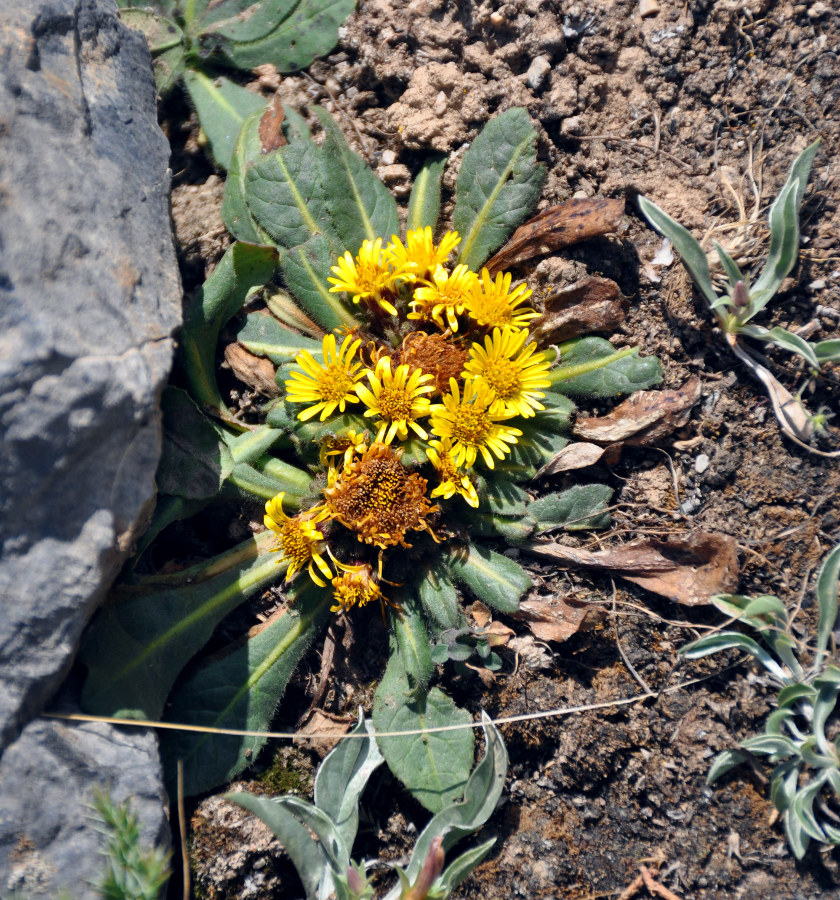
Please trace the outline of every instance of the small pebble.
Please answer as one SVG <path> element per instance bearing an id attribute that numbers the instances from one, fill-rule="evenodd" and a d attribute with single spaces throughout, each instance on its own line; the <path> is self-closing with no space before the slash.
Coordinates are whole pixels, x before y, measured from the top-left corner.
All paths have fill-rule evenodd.
<path id="1" fill-rule="evenodd" d="M 694 462 L 694 468 L 697 473 L 701 474 L 707 470 L 710 463 L 710 457 L 704 453 L 697 456 Z"/>
<path id="2" fill-rule="evenodd" d="M 436 98 L 433 108 L 433 112 L 438 116 L 442 116 L 447 111 L 448 105 L 448 101 L 446 95 L 443 91 L 440 91 Z"/>
<path id="3" fill-rule="evenodd" d="M 532 62 L 528 69 L 526 77 L 527 83 L 530 88 L 535 91 L 539 90 L 543 84 L 546 76 L 551 69 L 550 59 L 545 56 L 538 56 Z"/>
<path id="4" fill-rule="evenodd" d="M 815 20 L 829 13 L 830 10 L 826 3 L 817 0 L 817 2 L 812 3 L 808 10 L 807 14 L 810 19 Z"/>
<path id="5" fill-rule="evenodd" d="M 388 166 L 393 165 L 396 161 L 396 152 L 391 149 L 387 149 L 382 152 L 381 156 L 381 160 L 382 164 Z"/>
<path id="6" fill-rule="evenodd" d="M 491 24 L 495 27 L 499 27 L 505 23 L 505 16 L 501 13 L 497 11 L 491 13 L 489 18 Z"/>
<path id="7" fill-rule="evenodd" d="M 808 289 L 812 291 L 818 291 L 823 290 L 826 286 L 826 281 L 823 279 L 817 279 L 812 282 L 808 285 Z"/>
<path id="8" fill-rule="evenodd" d="M 642 18 L 651 17 L 657 15 L 660 11 L 660 6 L 657 0 L 640 0 L 639 7 L 639 13 Z"/>
<path id="9" fill-rule="evenodd" d="M 583 129 L 583 121 L 581 116 L 571 116 L 563 120 L 561 126 L 561 132 L 564 134 L 580 134 Z"/>

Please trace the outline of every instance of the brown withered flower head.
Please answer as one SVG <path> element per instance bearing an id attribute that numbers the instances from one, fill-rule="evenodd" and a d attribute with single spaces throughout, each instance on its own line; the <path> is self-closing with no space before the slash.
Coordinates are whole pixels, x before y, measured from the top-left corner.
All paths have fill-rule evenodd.
<path id="1" fill-rule="evenodd" d="M 355 533 L 360 541 L 382 548 L 399 545 L 409 547 L 404 538 L 409 531 L 426 531 L 434 537 L 426 517 L 439 509 L 431 504 L 426 495 L 427 481 L 418 474 L 408 470 L 400 461 L 401 451 L 382 443 L 374 443 L 358 457 L 346 463 L 341 470 L 330 469 L 329 484 L 324 493 L 329 514 Z"/>
<path id="2" fill-rule="evenodd" d="M 402 343 L 399 354 L 400 362 L 408 365 L 412 368 L 418 368 L 434 377 L 435 394 L 443 394 L 449 390 L 449 381 L 451 377 L 460 378 L 469 353 L 440 334 L 428 334 L 419 330 L 406 336 Z"/>

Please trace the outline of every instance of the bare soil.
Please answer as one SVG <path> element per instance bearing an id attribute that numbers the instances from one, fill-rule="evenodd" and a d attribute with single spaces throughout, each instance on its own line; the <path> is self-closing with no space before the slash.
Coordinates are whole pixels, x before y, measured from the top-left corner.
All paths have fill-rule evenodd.
<path id="1" fill-rule="evenodd" d="M 299 108 L 317 102 L 326 107 L 400 200 L 406 199 L 419 164 L 430 150 L 447 151 L 455 161 L 490 117 L 512 106 L 525 106 L 539 129 L 539 154 L 550 170 L 541 208 L 575 196 L 626 197 L 627 210 L 620 234 L 573 248 L 526 271 L 538 291 L 592 274 L 614 278 L 632 302 L 631 315 L 613 341 L 661 357 L 667 388 L 699 375 L 704 394 L 688 425 L 655 450 L 630 450 L 617 465 L 586 475 L 606 479 L 618 492 L 613 528 L 597 540 L 606 545 L 638 536 L 705 530 L 732 535 L 739 544 L 742 593 L 777 593 L 791 608 L 802 602 L 801 627 L 809 625 L 808 601 L 819 561 L 840 538 L 840 465 L 791 445 L 780 434 L 764 393 L 724 345 L 678 261 L 666 266 L 650 264 L 662 241 L 637 216 L 632 200 L 642 192 L 699 236 L 714 228 L 717 239 L 735 248 L 747 265 L 763 256 L 767 205 L 783 182 L 794 156 L 819 135 L 823 138 L 804 208 L 801 262 L 761 324 L 810 329 L 813 340 L 837 337 L 840 320 L 840 185 L 835 149 L 840 141 L 840 13 L 829 4 L 753 0 L 604 0 L 600 3 L 361 0 L 335 52 L 305 73 L 253 85 Z M 603 603 L 610 613 L 597 627 L 516 662 L 511 653 L 495 684 L 447 682 L 457 700 L 475 712 L 509 715 L 621 698 L 707 676 L 705 680 L 633 706 L 560 716 L 504 728 L 511 764 L 506 800 L 481 833 L 499 837 L 494 851 L 458 891 L 461 898 L 617 898 L 646 864 L 680 900 L 840 898 L 840 852 L 814 849 L 797 865 L 767 797 L 766 770 L 741 769 L 709 789 L 703 779 L 714 754 L 759 730 L 772 698 L 758 670 L 733 658 L 681 663 L 677 650 L 721 616 L 711 607 L 683 609 L 623 583 L 528 561 L 538 594 Z M 267 829 L 215 797 L 192 807 L 191 850 L 195 897 L 301 897 L 296 876 Z M 177 95 L 162 110 L 173 145 L 173 215 L 186 291 L 194 289 L 217 262 L 228 241 L 219 213 L 224 173 L 212 169 L 196 140 L 195 120 Z M 402 858 L 428 815 L 386 775 L 366 794 L 358 855 Z M 364 699 L 381 666 L 385 639 L 375 611 L 356 626 L 364 642 L 340 632 L 334 677 L 321 708 L 342 715 Z M 255 790 L 308 790 L 317 755 L 297 747 L 259 760 L 273 780 L 248 783 Z M 296 675 L 277 724 L 293 726 L 306 707 L 320 666 L 315 653 Z M 840 409 L 840 370 L 829 369 L 804 397 L 811 408 Z M 794 393 L 807 377 L 802 366 L 788 355 L 769 353 L 772 372 Z M 453 189 L 455 164 L 446 177 L 447 192 Z"/>

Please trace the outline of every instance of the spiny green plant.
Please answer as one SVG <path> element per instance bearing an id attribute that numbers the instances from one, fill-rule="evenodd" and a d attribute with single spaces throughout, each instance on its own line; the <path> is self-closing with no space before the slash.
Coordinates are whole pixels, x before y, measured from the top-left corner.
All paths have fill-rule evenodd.
<path id="1" fill-rule="evenodd" d="M 536 134 L 524 109 L 512 109 L 490 122 L 465 153 L 456 186 L 453 222 L 461 230 L 432 242 L 440 208 L 443 161 L 433 158 L 419 171 L 409 205 L 406 243 L 399 242 L 397 204 L 324 111 L 314 110 L 325 132 L 322 144 L 313 141 L 301 116 L 286 116 L 287 145 L 263 154 L 257 114 L 244 123 L 225 188 L 224 220 L 237 239 L 191 304 L 180 343 L 184 390 L 170 388 L 164 399 L 165 447 L 159 478 L 160 502 L 142 549 L 168 524 L 189 515 L 212 516 L 211 501 L 225 494 L 267 502 L 266 531 L 183 571 L 141 576 L 131 569 L 88 631 L 81 655 L 89 670 L 82 703 L 92 712 L 166 719 L 176 723 L 265 732 L 295 668 L 334 611 L 354 615 L 369 600 L 380 600 L 389 625 L 389 659 L 371 712 L 378 732 L 394 732 L 471 721 L 433 680 L 436 666 L 429 647 L 446 642 L 443 632 L 465 628 L 464 596 L 477 597 L 502 614 L 515 611 L 532 582 L 520 563 L 499 550 L 544 529 L 605 527 L 611 489 L 590 483 L 534 498 L 525 485 L 566 443 L 573 396 L 608 398 L 646 388 L 662 378 L 659 361 L 587 336 L 541 352 L 529 340 L 528 288 L 475 271 L 527 216 L 538 198 L 544 174 L 535 157 Z M 473 755 L 472 731 L 456 730 L 415 738 L 382 737 L 380 748 L 394 774 L 434 813 L 449 804 L 466 783 Z M 250 301 L 262 296 L 271 312 L 250 311 L 234 327 L 241 346 L 275 364 L 282 396 L 262 409 L 262 423 L 247 429 L 228 412 L 216 382 L 216 352 L 221 329 Z M 169 766 L 183 758 L 185 792 L 194 794 L 236 777 L 265 743 L 265 737 L 167 732 L 163 743 Z M 204 647 L 223 618 L 249 597 L 284 578 L 289 603 L 246 640 L 183 669 Z M 471 367 L 499 336 L 516 334 L 515 354 L 499 356 L 499 369 L 537 373 L 513 412 L 490 395 L 489 380 Z M 450 363 L 435 408 L 424 401 L 437 364 L 407 363 L 418 344 L 432 345 Z M 393 266 L 381 245 L 390 239 L 390 253 L 445 253 L 432 273 Z M 461 405 L 490 436 L 506 435 L 508 440 L 458 439 L 450 424 Z M 500 300 L 503 314 L 524 319 L 513 329 L 480 324 L 490 296 Z M 467 281 L 475 293 L 447 305 L 439 292 L 449 279 Z M 385 390 L 409 390 L 407 411 L 396 416 L 379 402 Z M 380 288 L 342 295 L 367 264 L 381 282 Z M 461 252 L 453 269 L 443 263 L 456 246 Z M 364 370 L 369 388 L 355 387 Z"/>
<path id="2" fill-rule="evenodd" d="M 93 805 L 101 821 L 105 842 L 102 852 L 105 858 L 105 870 L 97 886 L 104 900 L 157 900 L 170 874 L 168 862 L 169 855 L 156 846 L 144 851 L 140 843 L 140 829 L 136 815 L 132 810 L 129 802 L 114 803 L 107 792 L 100 792 L 94 797 Z"/>
<path id="3" fill-rule="evenodd" d="M 798 396 L 792 398 L 741 345 L 739 338 L 745 337 L 782 348 L 801 356 L 813 371 L 818 372 L 825 363 L 840 361 L 840 339 L 831 339 L 813 343 L 779 326 L 769 329 L 750 321 L 772 301 L 797 262 L 800 242 L 799 213 L 813 161 L 820 144 L 818 139 L 800 153 L 795 160 L 785 183 L 769 209 L 768 218 L 770 237 L 768 252 L 763 268 L 754 280 L 740 269 L 736 262 L 720 244 L 715 241 L 714 246 L 727 280 L 726 291 L 722 294 L 715 289 L 706 253 L 690 232 L 644 196 L 638 198 L 639 207 L 652 226 L 669 240 L 680 255 L 683 263 L 712 310 L 728 344 L 766 386 L 781 424 L 798 437 L 808 437 L 808 432 L 824 430 L 825 416 L 821 410 L 814 416 L 805 411 Z M 804 414 L 804 427 L 796 428 L 796 420 L 787 406 L 789 402 L 799 404 Z"/>
<path id="4" fill-rule="evenodd" d="M 225 797 L 258 816 L 269 826 L 284 847 L 300 875 L 308 900 L 365 900 L 375 893 L 366 873 L 369 864 L 352 861 L 351 852 L 358 828 L 360 799 L 371 776 L 383 761 L 370 721 L 361 714 L 358 726 L 327 755 L 317 772 L 314 785 L 314 804 L 289 795 L 271 799 L 242 792 L 229 794 Z M 486 748 L 484 756 L 468 776 L 461 798 L 440 808 L 418 837 L 406 869 L 396 868 L 399 880 L 384 896 L 382 900 L 444 900 L 483 859 L 495 843 L 494 837 L 467 851 L 445 866 L 445 854 L 461 839 L 479 829 L 492 814 L 504 786 L 508 760 L 503 738 L 488 717 L 482 716 Z"/>
<path id="5" fill-rule="evenodd" d="M 219 74 L 219 68 L 227 67 L 247 71 L 266 63 L 273 64 L 281 74 L 304 69 L 316 58 L 329 52 L 337 44 L 337 29 L 356 7 L 354 0 L 189 0 L 118 0 L 123 22 L 145 33 L 153 59 L 156 84 L 160 93 L 165 94 L 183 79 L 216 163 L 225 169 L 229 167 L 236 139 L 243 122 L 248 115 L 265 107 L 265 99 Z"/>
<path id="6" fill-rule="evenodd" d="M 776 708 L 766 719 L 764 733 L 742 741 L 740 750 L 725 750 L 714 759 L 706 780 L 710 784 L 754 754 L 765 756 L 775 765 L 770 778 L 770 798 L 781 815 L 788 842 L 797 860 L 803 857 L 812 839 L 827 844 L 840 845 L 840 735 L 836 701 L 840 692 L 840 669 L 833 661 L 833 633 L 838 617 L 838 579 L 840 575 L 840 544 L 827 554 L 818 576 L 815 593 L 818 612 L 815 647 L 808 652 L 793 635 L 790 617 L 782 600 L 770 594 L 754 598 L 738 595 L 722 595 L 715 598 L 715 604 L 727 615 L 757 631 L 760 642 L 737 631 L 725 631 L 699 639 L 681 650 L 686 659 L 696 659 L 731 648 L 746 652 L 763 666 L 777 690 Z M 825 733 L 828 725 L 836 732 L 832 739 Z"/>

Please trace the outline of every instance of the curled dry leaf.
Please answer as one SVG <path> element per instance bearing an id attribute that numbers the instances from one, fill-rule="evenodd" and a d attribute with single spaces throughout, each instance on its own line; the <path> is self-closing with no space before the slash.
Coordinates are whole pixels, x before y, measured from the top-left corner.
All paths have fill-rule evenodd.
<path id="1" fill-rule="evenodd" d="M 715 533 L 695 532 L 662 541 L 645 538 L 608 550 L 592 552 L 555 543 L 526 542 L 518 545 L 533 555 L 567 565 L 608 571 L 678 603 L 691 606 L 708 603 L 715 594 L 733 592 L 737 589 L 739 572 L 735 540 L 729 536 Z"/>
<path id="2" fill-rule="evenodd" d="M 284 119 L 284 112 L 280 98 L 276 95 L 268 106 L 260 119 L 259 130 L 259 138 L 263 153 L 268 153 L 280 147 L 285 146 L 287 142 L 281 127 Z"/>
<path id="3" fill-rule="evenodd" d="M 625 320 L 629 307 L 629 301 L 621 292 L 617 284 L 610 279 L 592 276 L 578 281 L 569 286 L 555 290 L 545 299 L 545 313 L 532 325 L 532 332 L 538 343 L 543 346 L 598 331 L 612 332 Z"/>
<path id="4" fill-rule="evenodd" d="M 637 391 L 604 417 L 579 419 L 573 429 L 575 436 L 604 445 L 620 443 L 635 446 L 646 446 L 656 443 L 687 423 L 692 407 L 699 401 L 701 394 L 701 383 L 697 377 L 691 377 L 679 390 L 653 391 Z"/>
<path id="5" fill-rule="evenodd" d="M 265 397 L 279 397 L 280 391 L 275 379 L 275 366 L 267 359 L 255 356 L 238 343 L 231 343 L 225 347 L 224 354 L 225 360 L 238 379 Z"/>
<path id="6" fill-rule="evenodd" d="M 522 602 L 518 611 L 512 614 L 513 618 L 525 622 L 535 637 L 546 641 L 563 642 L 581 630 L 588 630 L 604 617 L 605 611 L 600 606 L 557 596 L 528 599 Z"/>
<path id="7" fill-rule="evenodd" d="M 536 478 L 584 468 L 593 465 L 599 461 L 606 452 L 604 448 L 596 444 L 587 442 L 576 442 L 567 445 L 537 472 Z"/>
<path id="8" fill-rule="evenodd" d="M 322 759 L 355 724 L 355 720 L 351 717 L 335 715 L 320 709 L 315 709 L 308 713 L 302 725 L 298 730 L 295 742 L 306 748 L 315 751 Z M 319 735 L 319 738 L 309 738 L 308 735 Z"/>
<path id="9" fill-rule="evenodd" d="M 536 256 L 546 254 L 581 241 L 613 232 L 617 229 L 624 211 L 624 199 L 596 198 L 573 199 L 545 210 L 518 228 L 514 233 L 510 241 L 487 262 L 486 266 L 492 275 L 512 267 Z"/>
<path id="10" fill-rule="evenodd" d="M 535 671 L 549 669 L 553 664 L 553 656 L 549 648 L 543 644 L 538 643 L 531 635 L 525 635 L 512 639 L 507 648 L 517 653 L 517 666 Z"/>

